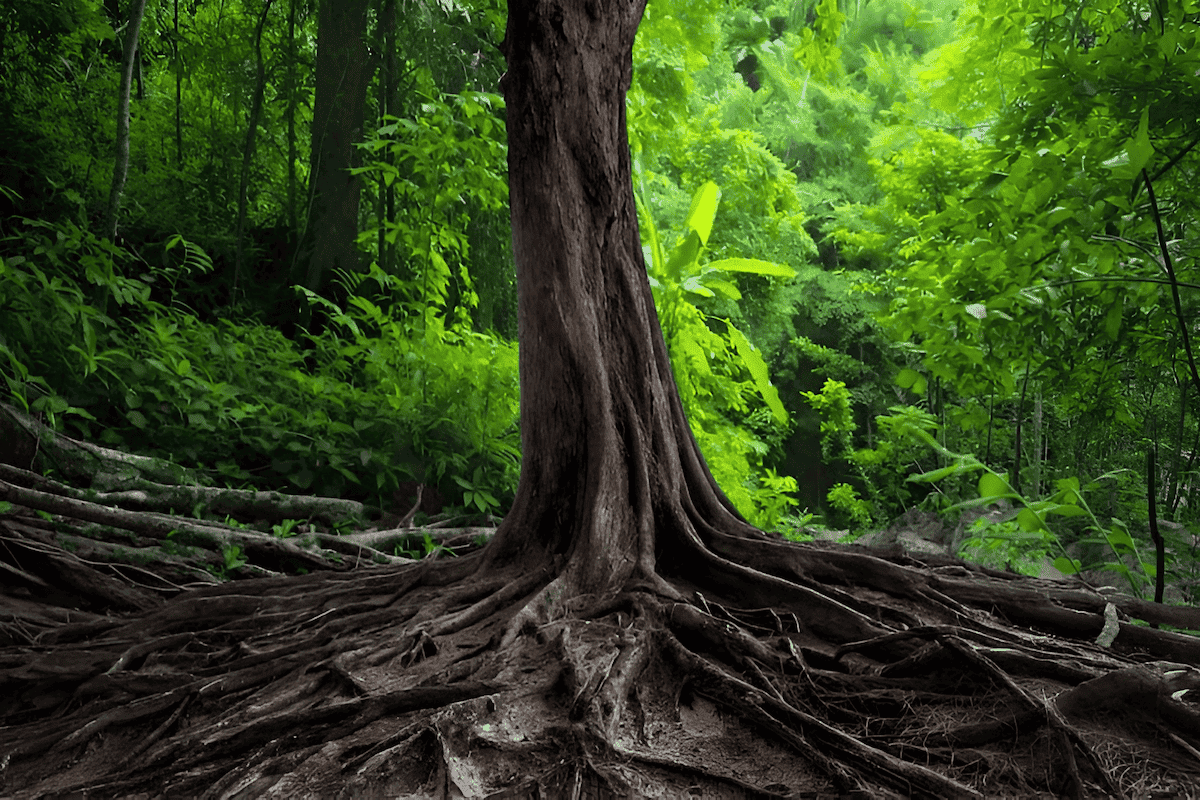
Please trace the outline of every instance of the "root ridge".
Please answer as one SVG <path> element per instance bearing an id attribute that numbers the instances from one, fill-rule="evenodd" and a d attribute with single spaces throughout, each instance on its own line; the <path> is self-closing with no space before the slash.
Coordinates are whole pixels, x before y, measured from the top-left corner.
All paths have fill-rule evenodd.
<path id="1" fill-rule="evenodd" d="M 1200 687 L 1200 672 L 1187 660 L 1142 663 L 1119 647 L 1035 634 L 979 609 L 978 591 L 928 568 L 890 567 L 877 555 L 838 551 L 832 572 L 816 562 L 821 551 L 755 540 L 754 547 L 779 557 L 769 573 L 751 556 L 743 567 L 714 552 L 692 554 L 706 565 L 697 584 L 674 577 L 633 577 L 616 593 L 569 596 L 560 561 L 534 572 L 490 568 L 486 577 L 444 585 L 432 566 L 385 567 L 305 581 L 302 588 L 283 580 L 207 589 L 126 618 L 65 622 L 30 645 L 6 648 L 0 661 L 0 678 L 9 695 L 0 740 L 4 787 L 26 798 L 83 790 L 99 797 L 151 791 L 222 796 L 237 791 L 290 791 L 298 786 L 389 786 L 401 795 L 454 785 L 464 794 L 540 791 L 588 784 L 613 793 L 701 780 L 731 791 L 783 796 L 798 791 L 968 797 L 1041 791 L 1120 796 L 1145 785 L 1172 785 L 1161 765 L 1198 746 L 1200 717 L 1186 695 Z M 1161 737 L 1173 754 L 1138 759 L 1106 729 L 1117 715 L 1122 736 Z M 1188 655 L 1187 637 L 1150 630 L 1158 652 Z M 1004 580 L 1013 593 L 989 604 L 1028 603 L 1029 584 Z M 854 575 L 853 606 L 833 599 Z M 1172 780 L 1190 781 L 1200 770 L 1190 761 Z M 536 776 L 536 780 L 503 783 L 502 775 Z M 1029 766 L 1049 757 L 1044 774 Z"/>

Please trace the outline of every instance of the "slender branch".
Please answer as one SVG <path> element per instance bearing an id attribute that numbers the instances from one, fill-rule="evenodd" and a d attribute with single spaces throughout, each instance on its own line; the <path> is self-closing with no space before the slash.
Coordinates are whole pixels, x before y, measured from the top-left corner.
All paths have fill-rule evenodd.
<path id="1" fill-rule="evenodd" d="M 1098 241 L 1103 241 L 1114 242 L 1128 245 L 1139 249 L 1153 257 L 1157 257 L 1157 252 L 1153 246 L 1139 241 L 1115 235 L 1103 234 L 1093 234 L 1091 238 Z"/>
<path id="2" fill-rule="evenodd" d="M 1197 137 L 1184 147 L 1167 161 L 1147 182 L 1152 181 L 1156 181 L 1169 171 L 1185 156 L 1198 145 L 1200 145 L 1200 137 Z M 1131 190 L 1130 198 L 1135 197 L 1139 188 L 1137 180 Z M 1145 170 L 1141 176 L 1145 178 Z"/>
<path id="3" fill-rule="evenodd" d="M 1194 289 L 1200 289 L 1200 284 L 1189 283 L 1176 280 L 1123 276 L 1098 276 L 1092 277 L 1049 282 L 1025 288 L 1032 289 L 1038 289 L 1090 282 L 1127 282 L 1159 284 Z"/>
<path id="4" fill-rule="evenodd" d="M 1144 167 L 1142 174 L 1148 194 L 1154 219 L 1161 256 L 1161 263 L 1165 270 L 1172 289 L 1172 296 L 1175 310 L 1181 332 L 1182 340 L 1193 384 L 1200 393 L 1200 378 L 1191 344 L 1187 321 L 1183 313 L 1179 290 L 1179 284 L 1176 277 L 1152 183 Z"/>
<path id="5" fill-rule="evenodd" d="M 1157 462 L 1157 441 L 1153 437 L 1148 444 L 1147 453 L 1147 466 L 1146 485 L 1148 508 L 1149 529 L 1156 553 L 1155 592 L 1155 602 L 1161 604 L 1164 596 L 1165 550 L 1165 544 L 1158 525 L 1156 480 Z"/>

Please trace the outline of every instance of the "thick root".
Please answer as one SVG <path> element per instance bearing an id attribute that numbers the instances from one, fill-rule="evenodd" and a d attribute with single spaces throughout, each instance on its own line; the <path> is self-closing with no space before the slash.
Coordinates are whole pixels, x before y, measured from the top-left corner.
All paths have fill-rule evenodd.
<path id="1" fill-rule="evenodd" d="M 934 570 L 839 550 L 835 563 L 842 580 L 860 559 L 859 583 L 850 594 L 795 573 L 809 554 L 781 559 L 772 576 L 707 553 L 704 586 L 641 581 L 614 595 L 565 598 L 555 589 L 560 567 L 463 580 L 472 559 L 218 586 L 193 592 L 134 618 L 60 626 L 35 645 L 6 648 L 0 662 L 5 707 L 0 739 L 4 792 L 27 798 L 81 791 L 100 798 L 146 791 L 219 797 L 274 791 L 303 796 L 460 794 L 467 797 L 637 793 L 703 786 L 723 796 L 866 792 L 874 796 L 973 797 L 1053 792 L 1081 797 L 1177 788 L 1200 775 L 1189 749 L 1196 748 L 1200 717 L 1186 695 L 1200 684 L 1193 662 L 1138 663 L 1118 649 L 1032 634 L 981 611 Z M 1155 632 L 1163 650 L 1180 651 L 1172 636 Z"/>

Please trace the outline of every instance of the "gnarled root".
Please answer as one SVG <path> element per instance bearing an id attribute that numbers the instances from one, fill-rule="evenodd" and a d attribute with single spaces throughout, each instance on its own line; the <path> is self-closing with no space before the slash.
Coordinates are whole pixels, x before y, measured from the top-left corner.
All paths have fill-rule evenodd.
<path id="1" fill-rule="evenodd" d="M 838 580 L 852 581 L 856 559 L 864 577 L 854 589 L 830 587 L 812 578 L 814 549 L 762 542 L 783 554 L 772 575 L 702 552 L 701 586 L 678 577 L 642 578 L 613 595 L 563 597 L 553 588 L 563 566 L 477 575 L 478 557 L 353 573 L 224 585 L 193 592 L 147 613 L 105 625 L 62 625 L 40 645 L 7 648 L 0 656 L 5 728 L 0 729 L 4 792 L 27 798 L 81 790 L 98 797 L 146 791 L 219 797 L 273 790 L 299 796 L 371 794 L 491 796 L 625 794 L 704 786 L 721 795 L 870 792 L 874 796 L 972 797 L 1054 791 L 1077 797 L 1169 788 L 1200 774 L 1186 748 L 1195 746 L 1198 716 L 1181 692 L 1200 683 L 1190 663 L 1138 664 L 1110 649 L 1019 630 L 944 591 L 957 585 L 931 568 L 840 550 L 836 558 Z M 1163 634 L 1163 648 L 1177 650 L 1174 638 Z"/>

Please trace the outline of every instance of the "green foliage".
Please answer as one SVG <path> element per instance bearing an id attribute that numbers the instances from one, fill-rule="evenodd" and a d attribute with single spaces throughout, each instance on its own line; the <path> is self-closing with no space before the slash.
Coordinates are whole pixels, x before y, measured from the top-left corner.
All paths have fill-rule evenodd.
<path id="1" fill-rule="evenodd" d="M 393 554 L 397 556 L 416 559 L 435 557 L 442 554 L 455 555 L 452 551 L 436 541 L 428 531 L 415 536 L 410 536 L 393 548 Z"/>
<path id="2" fill-rule="evenodd" d="M 846 384 L 828 378 L 820 393 L 802 392 L 804 399 L 820 416 L 822 458 L 825 464 L 844 463 L 868 498 L 863 500 L 854 486 L 844 482 L 833 485 L 825 496 L 832 510 L 841 516 L 834 519 L 862 529 L 899 515 L 913 503 L 908 480 L 912 465 L 916 464 L 924 447 L 923 439 L 939 428 L 937 421 L 927 412 L 912 406 L 892 407 L 887 415 L 875 416 L 876 430 L 872 447 L 856 448 L 854 399 Z"/>
<path id="3" fill-rule="evenodd" d="M 244 566 L 248 563 L 242 548 L 237 545 L 227 545 L 222 548 L 223 563 L 219 565 L 208 565 L 207 570 L 220 581 L 230 580 L 232 573 Z"/>
<path id="4" fill-rule="evenodd" d="M 301 523 L 301 520 L 285 519 L 279 523 L 272 525 L 272 535 L 278 538 L 284 539 L 294 537 L 299 533 L 298 527 Z"/>
<path id="5" fill-rule="evenodd" d="M 827 379 L 820 392 L 801 392 L 804 401 L 821 416 L 821 456 L 824 463 L 846 462 L 860 483 L 871 495 L 871 503 L 859 497 L 857 489 L 845 482 L 835 483 L 826 494 L 826 499 L 837 517 L 834 522 L 845 521 L 860 529 L 868 527 L 880 515 L 875 488 L 859 462 L 854 459 L 853 434 L 857 426 L 853 414 L 851 392 L 840 380 Z"/>
<path id="6" fill-rule="evenodd" d="M 506 206 L 507 188 L 503 175 L 506 153 L 502 115 L 504 105 L 501 96 L 467 90 L 459 94 L 426 98 L 416 119 L 389 118 L 373 137 L 360 145 L 376 160 L 351 171 L 371 175 L 395 191 L 397 215 L 363 231 L 358 239 L 365 244 L 381 239 L 396 249 L 408 267 L 401 279 L 390 283 L 407 313 L 421 319 L 426 327 L 432 326 L 434 317 L 446 315 L 453 291 L 457 304 L 451 322 L 469 324 L 469 312 L 479 304 L 469 268 L 469 228 L 474 211 L 496 211 Z"/>
<path id="7" fill-rule="evenodd" d="M 827 493 L 827 500 L 833 510 L 845 516 L 860 530 L 869 527 L 874 521 L 873 505 L 859 497 L 853 486 L 845 483 L 837 483 Z"/>
<path id="8" fill-rule="evenodd" d="M 89 439 L 187 460 L 208 469 L 216 480 L 340 496 L 348 493 L 380 502 L 400 483 L 411 478 L 438 484 L 447 496 L 455 496 L 454 476 L 473 475 L 472 506 L 501 507 L 514 491 L 518 464 L 516 351 L 513 345 L 483 334 L 427 331 L 420 335 L 364 298 L 355 297 L 349 314 L 337 308 L 333 328 L 315 338 L 308 357 L 272 328 L 223 320 L 210 324 L 148 300 L 149 282 L 128 276 L 118 265 L 122 252 L 67 224 L 62 230 L 37 225 L 25 236 L 5 241 L 10 251 L 29 254 L 4 257 L 0 285 L 0 369 L 14 401 L 47 416 L 59 428 L 64 420 Z M 88 295 L 106 295 L 124 318 L 120 324 L 88 303 Z M 206 260 L 190 246 L 191 257 L 156 271 L 162 276 Z M 380 287 L 391 279 L 377 272 Z"/>
<path id="9" fill-rule="evenodd" d="M 913 433 L 917 431 L 933 436 L 941 427 L 933 415 L 921 408 L 910 406 L 891 406 L 888 414 L 875 416 L 876 432 L 872 446 L 855 450 L 850 457 L 872 489 L 872 495 L 883 508 L 885 519 L 897 516 L 914 503 L 909 476 L 928 452 L 920 438 Z"/>
<path id="10" fill-rule="evenodd" d="M 456 475 L 453 480 L 463 489 L 463 506 L 467 509 L 485 514 L 489 514 L 499 511 L 500 501 L 489 491 L 485 487 L 484 469 L 481 465 L 475 469 L 472 479 L 468 480 Z"/>
<path id="11" fill-rule="evenodd" d="M 842 238 L 861 249 L 898 252 L 906 261 L 889 274 L 884 286 L 897 297 L 886 319 L 898 340 L 919 340 L 925 369 L 963 394 L 1011 396 L 1023 371 L 1031 369 L 1079 410 L 1104 412 L 1130 425 L 1135 418 L 1126 390 L 1130 371 L 1113 367 L 1116 350 L 1139 352 L 1138 361 L 1160 365 L 1169 360 L 1160 331 L 1173 325 L 1158 283 L 1134 283 L 1127 292 L 1118 281 L 1157 276 L 1157 261 L 1140 257 L 1136 243 L 1154 240 L 1152 216 L 1133 200 L 1144 190 L 1140 170 L 1161 163 L 1184 124 L 1174 110 L 1184 73 L 1194 74 L 1197 56 L 1186 47 L 1197 37 L 1197 25 L 1177 19 L 1178 47 L 1164 57 L 1159 40 L 1137 30 L 1113 29 L 1101 41 L 1077 15 L 1073 26 L 1047 6 L 1031 6 L 993 27 L 988 16 L 998 10 L 987 4 L 969 22 L 980 35 L 945 53 L 928 78 L 946 92 L 977 85 L 962 77 L 972 63 L 992 73 L 998 51 L 1020 103 L 976 97 L 976 106 L 999 115 L 986 137 L 960 139 L 945 133 L 914 129 L 906 146 L 875 163 L 887 200 L 864 214 L 868 224 Z M 1135 90 L 1121 76 L 1149 69 L 1154 90 L 1130 104 L 1123 99 Z M 1170 180 L 1168 162 L 1155 180 Z M 1079 46 L 1079 36 L 1090 37 L 1093 45 Z M 1034 342 L 1020 332 L 1037 331 Z"/>
<path id="12" fill-rule="evenodd" d="M 1029 499 L 1014 489 L 1007 477 L 989 468 L 972 455 L 954 453 L 944 448 L 924 430 L 912 429 L 912 433 L 950 462 L 947 466 L 909 478 L 916 482 L 937 482 L 949 477 L 981 472 L 977 487 L 977 497 L 948 506 L 947 511 L 979 507 L 1016 505 L 1014 513 L 999 521 L 977 520 L 970 536 L 962 544 L 962 555 L 996 566 L 1010 566 L 1026 574 L 1040 574 L 1048 562 L 1062 574 L 1074 574 L 1085 571 L 1114 571 L 1127 582 L 1133 594 L 1141 598 L 1144 586 L 1153 584 L 1156 569 L 1153 558 L 1141 555 L 1147 543 L 1134 540 L 1127 522 L 1114 518 L 1107 524 L 1100 520 L 1085 499 L 1085 492 L 1099 490 L 1103 481 L 1119 477 L 1119 471 L 1102 475 L 1082 488 L 1078 477 L 1057 479 L 1054 493 L 1040 499 Z M 1090 553 L 1096 560 L 1085 563 L 1069 553 L 1068 543 L 1051 523 L 1056 516 L 1064 519 L 1081 518 L 1084 524 L 1082 534 L 1069 541 L 1073 550 Z"/>
<path id="13" fill-rule="evenodd" d="M 804 392 L 803 396 L 812 408 L 820 413 L 822 417 L 820 428 L 821 434 L 822 456 L 828 461 L 845 456 L 853 450 L 853 434 L 856 427 L 851 408 L 851 396 L 845 385 L 829 378 L 820 393 Z"/>
<path id="14" fill-rule="evenodd" d="M 154 276 L 148 270 L 134 278 L 131 274 L 138 265 L 129 253 L 69 221 L 58 225 L 36 220 L 20 220 L 24 229 L 0 241 L 0 359 L 0 374 L 4 375 L 10 399 L 27 410 L 46 413 L 52 424 L 61 413 L 89 416 L 82 408 L 94 399 L 86 380 L 99 371 L 103 373 L 120 354 L 105 346 L 111 337 L 118 335 L 118 325 L 108 314 L 108 307 L 135 318 L 162 311 L 162 307 L 149 299 Z M 180 273 L 197 266 L 193 261 L 172 269 Z M 102 374 L 96 379 L 103 385 L 106 381 Z"/>
<path id="15" fill-rule="evenodd" d="M 172 530 L 167 533 L 165 538 L 161 541 L 159 547 L 164 554 L 183 558 L 187 558 L 195 554 L 196 548 L 181 543 L 175 538 L 177 531 Z"/>
<path id="16" fill-rule="evenodd" d="M 695 304 L 719 294 L 734 302 L 742 298 L 731 273 L 745 273 L 785 278 L 795 273 L 784 265 L 747 258 L 727 258 L 701 264 L 701 258 L 713 227 L 721 192 L 715 183 L 707 182 L 696 191 L 685 221 L 686 232 L 668 254 L 663 245 L 653 218 L 639 199 L 639 210 L 651 285 L 685 411 L 712 473 L 732 502 L 752 521 L 767 528 L 776 525 L 781 514 L 797 502 L 788 495 L 797 488 L 794 479 L 769 473 L 764 476 L 762 457 L 767 449 L 751 432 L 737 422 L 737 417 L 749 413 L 751 401 L 764 403 L 779 427 L 785 426 L 788 418 L 760 353 L 730 320 L 713 320 Z M 719 321 L 723 334 L 714 329 Z"/>
<path id="17" fill-rule="evenodd" d="M 447 497 L 464 494 L 463 504 L 489 510 L 506 506 L 515 489 L 519 464 L 517 347 L 492 335 L 442 328 L 440 317 L 415 321 L 425 329 L 419 330 L 401 308 L 386 309 L 360 294 L 351 296 L 346 311 L 306 291 L 310 301 L 320 303 L 329 313 L 333 326 L 314 340 L 317 360 L 327 366 L 322 386 L 342 382 L 353 395 L 377 397 L 378 418 L 368 423 L 364 418 L 352 424 L 365 443 L 356 451 L 364 464 L 382 456 L 416 479 L 438 484 Z M 373 265 L 370 277 L 380 288 L 381 302 L 395 295 L 394 280 Z M 362 413 L 358 398 L 345 402 L 345 409 Z M 377 478 L 377 486 L 394 487 L 394 480 Z M 401 429 L 388 421 L 403 420 Z"/>
<path id="18" fill-rule="evenodd" d="M 1175 456 L 1161 476 L 1159 500 L 1177 520 L 1195 519 L 1194 491 L 1184 504 L 1186 453 L 1196 430 L 1184 329 L 1197 310 L 1193 251 L 1197 208 L 1193 187 L 1200 127 L 1188 109 L 1200 60 L 1200 30 L 1192 3 L 1147 11 L 1110 1 L 1077 9 L 1041 2 L 1019 5 L 987 1 L 963 8 L 955 38 L 927 55 L 920 78 L 931 104 L 897 103 L 869 149 L 882 200 L 838 208 L 838 241 L 859 260 L 881 266 L 872 290 L 891 304 L 880 318 L 903 360 L 895 383 L 902 395 L 924 403 L 941 427 L 942 446 L 956 438 L 956 451 L 981 453 L 988 464 L 1007 463 L 1012 485 L 1037 498 L 988 545 L 1008 552 L 1013 541 L 1035 553 L 1046 531 L 1032 523 L 1037 502 L 1063 507 L 1063 482 L 1081 473 L 1111 476 L 1090 500 L 1071 546 L 1102 551 L 1088 563 L 1119 572 L 1137 589 L 1152 571 L 1142 560 L 1145 536 L 1131 532 L 1145 519 L 1144 437 L 1172 418 Z M 1165 271 L 1168 256 L 1175 262 L 1175 288 Z"/>

